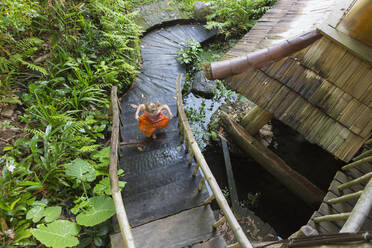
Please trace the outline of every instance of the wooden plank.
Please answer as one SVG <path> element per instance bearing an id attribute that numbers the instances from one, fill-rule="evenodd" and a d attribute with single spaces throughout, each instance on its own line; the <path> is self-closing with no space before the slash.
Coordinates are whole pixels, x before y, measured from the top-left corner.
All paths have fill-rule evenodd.
<path id="1" fill-rule="evenodd" d="M 212 226 L 215 220 L 214 217 L 213 212 L 209 206 L 203 206 L 184 211 L 166 218 L 160 219 L 138 227 L 134 228 L 133 232 L 137 247 L 149 248 L 156 247 L 183 247 L 197 243 L 209 239 L 213 236 L 214 231 Z M 161 232 L 155 231 L 153 230 L 161 230 Z M 112 246 L 115 247 L 123 247 L 121 246 Z"/>

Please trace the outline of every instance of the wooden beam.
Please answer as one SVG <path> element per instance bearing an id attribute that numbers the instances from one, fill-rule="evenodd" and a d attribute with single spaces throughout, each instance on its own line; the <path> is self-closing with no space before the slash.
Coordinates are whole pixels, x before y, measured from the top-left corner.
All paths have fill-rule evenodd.
<path id="1" fill-rule="evenodd" d="M 368 216 L 372 207 L 372 180 L 369 180 L 369 182 L 365 188 L 357 203 L 353 209 L 350 216 L 342 228 L 340 232 L 343 233 L 358 232 L 362 226 L 363 226 L 364 222 Z"/>
<path id="2" fill-rule="evenodd" d="M 225 163 L 227 177 L 228 181 L 228 185 L 230 193 L 230 197 L 232 205 L 233 210 L 235 211 L 238 209 L 239 205 L 238 195 L 237 193 L 236 186 L 232 169 L 229 153 L 229 148 L 228 150 L 227 144 L 224 139 L 220 138 L 223 152 Z"/>
<path id="3" fill-rule="evenodd" d="M 288 166 L 280 157 L 270 150 L 262 145 L 262 144 L 249 134 L 239 125 L 229 117 L 226 113 L 222 112 L 221 116 L 225 129 L 237 144 L 262 166 L 265 169 L 290 190 L 305 202 L 311 206 L 317 206 L 321 203 L 325 193 L 303 176 Z"/>
<path id="4" fill-rule="evenodd" d="M 241 124 L 247 131 L 247 132 L 253 136 L 255 136 L 263 126 L 271 120 L 273 115 L 269 112 L 262 108 L 258 106 L 255 106 L 251 111 L 244 116 L 241 122 Z"/>

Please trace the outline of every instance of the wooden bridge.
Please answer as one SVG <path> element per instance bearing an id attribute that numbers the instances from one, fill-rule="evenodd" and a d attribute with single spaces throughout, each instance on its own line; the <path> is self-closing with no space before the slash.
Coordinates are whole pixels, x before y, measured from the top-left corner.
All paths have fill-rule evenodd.
<path id="1" fill-rule="evenodd" d="M 116 89 L 113 87 L 112 98 L 113 126 L 111 143 L 110 178 L 120 232 L 111 237 L 112 247 L 226 247 L 226 243 L 214 228 L 226 221 L 231 228 L 238 242 L 227 247 L 252 247 L 230 208 L 202 155 L 194 139 L 183 110 L 180 90 L 184 83 L 178 75 L 185 72 L 175 59 L 176 52 L 182 45 L 182 41 L 192 38 L 200 42 L 209 38 L 214 34 L 196 25 L 177 25 L 151 32 L 143 38 L 142 49 L 143 66 L 137 82 L 129 92 L 118 102 Z M 228 85 L 255 101 L 262 107 L 272 112 L 274 116 L 298 130 L 305 130 L 302 125 L 307 118 L 317 120 L 305 125 L 308 129 L 302 132 L 307 138 L 345 161 L 349 161 L 360 147 L 371 142 L 368 138 L 372 127 L 370 111 L 371 103 L 369 78 L 371 67 L 365 56 L 359 57 L 346 46 L 333 46 L 336 41 L 325 34 L 322 38 L 292 55 L 283 57 L 280 61 L 258 68 L 250 68 L 227 80 Z M 370 208 L 372 199 L 371 184 L 370 150 L 367 150 L 362 159 L 342 168 L 336 175 L 319 210 L 314 213 L 308 224 L 319 233 L 357 232 L 359 230 L 370 230 L 371 226 Z M 298 6 L 313 6 L 311 17 L 317 19 L 309 22 L 307 27 L 312 26 L 320 20 L 321 15 L 330 10 L 332 1 L 304 0 L 279 0 L 272 10 L 268 12 L 252 31 L 253 36 L 242 40 L 225 58 L 241 55 L 245 43 L 250 44 L 255 36 L 261 39 L 256 48 L 263 48 L 276 43 L 278 39 L 278 33 L 285 33 L 281 27 L 288 24 Z M 151 100 L 168 104 L 177 117 L 172 120 L 167 132 L 159 133 L 157 141 L 143 139 L 133 115 L 138 104 Z M 320 54 L 314 57 L 309 51 L 325 50 L 339 51 L 342 55 L 337 61 L 326 63 L 327 56 Z M 344 67 L 328 74 L 317 67 L 322 62 L 331 68 L 345 56 L 349 59 Z M 364 92 L 358 91 L 347 82 L 339 83 L 345 73 L 355 82 L 363 81 Z M 117 174 L 118 164 L 125 172 L 123 179 L 128 183 L 122 193 L 118 187 Z M 215 199 L 224 214 L 222 219 L 216 220 L 209 205 Z M 275 30 L 265 29 L 276 26 L 268 22 L 270 15 L 276 16 L 273 20 L 278 21 Z M 333 75 L 336 83 L 332 84 L 323 75 Z M 353 75 L 359 65 L 364 69 L 355 76 Z M 246 85 L 248 81 L 256 82 L 247 90 Z M 318 91 L 317 103 L 311 98 Z M 119 140 L 119 129 L 121 133 L 121 144 Z M 346 92 L 340 93 L 343 86 Z M 253 46 L 247 46 L 254 51 Z M 318 4 L 317 8 L 311 4 Z M 275 110 L 269 108 L 274 105 Z"/>

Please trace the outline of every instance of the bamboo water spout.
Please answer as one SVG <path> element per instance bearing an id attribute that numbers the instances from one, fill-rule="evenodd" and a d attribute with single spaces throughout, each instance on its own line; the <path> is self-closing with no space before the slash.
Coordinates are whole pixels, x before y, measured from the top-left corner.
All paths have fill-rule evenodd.
<path id="1" fill-rule="evenodd" d="M 218 61 L 220 62 L 204 63 L 203 65 L 203 69 L 205 77 L 210 80 L 215 79 L 223 79 L 229 76 L 239 74 L 245 71 L 250 67 L 259 68 L 265 65 L 278 60 L 304 48 L 319 39 L 322 36 L 315 30 L 304 34 L 287 40 L 278 44 L 250 53 L 247 55 L 235 58 L 228 60 Z"/>

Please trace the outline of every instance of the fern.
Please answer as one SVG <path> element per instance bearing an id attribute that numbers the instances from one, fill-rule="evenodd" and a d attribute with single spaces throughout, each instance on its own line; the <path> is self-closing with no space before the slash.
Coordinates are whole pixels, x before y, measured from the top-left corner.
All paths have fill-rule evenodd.
<path id="1" fill-rule="evenodd" d="M 48 72 L 43 68 L 32 63 L 30 63 L 21 59 L 19 61 L 23 64 L 27 66 L 29 69 L 40 72 L 41 73 L 44 75 L 48 75 Z"/>

